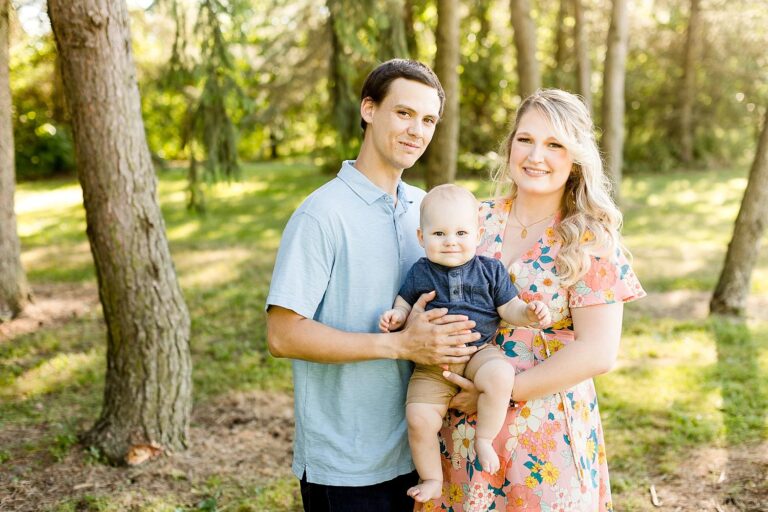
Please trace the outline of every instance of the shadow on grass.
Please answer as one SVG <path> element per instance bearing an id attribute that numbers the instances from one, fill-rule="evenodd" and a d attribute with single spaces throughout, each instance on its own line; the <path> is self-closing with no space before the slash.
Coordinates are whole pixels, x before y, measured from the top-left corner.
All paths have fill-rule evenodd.
<path id="1" fill-rule="evenodd" d="M 719 317 L 712 320 L 717 350 L 717 372 L 722 392 L 725 433 L 728 444 L 732 446 L 761 439 L 766 433 L 766 420 L 768 413 L 768 377 L 759 365 L 759 353 L 766 348 L 757 343 L 745 320 Z"/>

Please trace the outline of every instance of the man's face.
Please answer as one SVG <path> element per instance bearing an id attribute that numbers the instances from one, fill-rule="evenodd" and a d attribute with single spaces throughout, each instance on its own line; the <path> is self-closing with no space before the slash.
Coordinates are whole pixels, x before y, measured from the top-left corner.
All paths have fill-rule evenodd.
<path id="1" fill-rule="evenodd" d="M 365 134 L 366 140 L 370 140 L 375 155 L 381 163 L 398 171 L 412 167 L 425 150 L 431 140 L 439 118 L 440 102 L 437 90 L 422 83 L 402 78 L 398 78 L 391 83 L 386 97 L 377 105 L 369 99 L 364 100 L 361 106 L 361 113 L 364 120 L 368 123 Z"/>

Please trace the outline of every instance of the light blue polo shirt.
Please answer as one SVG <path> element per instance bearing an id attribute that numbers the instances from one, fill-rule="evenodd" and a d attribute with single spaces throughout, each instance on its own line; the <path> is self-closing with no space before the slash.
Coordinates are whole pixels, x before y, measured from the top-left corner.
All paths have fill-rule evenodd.
<path id="1" fill-rule="evenodd" d="M 416 236 L 419 219 L 419 207 L 425 192 L 401 181 L 397 189 L 397 203 L 354 167 L 354 161 L 345 161 L 337 177 L 315 191 L 295 211 L 284 230 L 271 282 L 267 305 L 277 305 L 340 330 L 352 332 L 378 332 L 378 316 L 390 308 L 411 265 L 424 255 Z M 377 360 L 345 364 L 326 364 L 293 360 L 296 432 L 294 442 L 293 473 L 300 478 L 305 471 L 308 482 L 336 486 L 365 486 L 387 481 L 414 470 L 408 444 L 404 408 L 405 394 L 412 367 L 409 361 Z"/>

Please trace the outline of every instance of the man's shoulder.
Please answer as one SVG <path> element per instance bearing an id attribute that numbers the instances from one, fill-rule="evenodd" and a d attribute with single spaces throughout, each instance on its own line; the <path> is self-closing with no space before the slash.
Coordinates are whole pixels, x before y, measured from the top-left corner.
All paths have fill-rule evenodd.
<path id="1" fill-rule="evenodd" d="M 426 194 L 426 191 L 416 186 L 411 185 L 404 181 L 401 182 L 404 187 L 405 192 L 410 201 L 417 201 L 420 203 Z"/>
<path id="2" fill-rule="evenodd" d="M 322 218 L 327 214 L 340 210 L 346 202 L 349 189 L 345 185 L 338 177 L 335 177 L 308 195 L 296 210 L 296 213 L 305 213 L 315 217 Z"/>

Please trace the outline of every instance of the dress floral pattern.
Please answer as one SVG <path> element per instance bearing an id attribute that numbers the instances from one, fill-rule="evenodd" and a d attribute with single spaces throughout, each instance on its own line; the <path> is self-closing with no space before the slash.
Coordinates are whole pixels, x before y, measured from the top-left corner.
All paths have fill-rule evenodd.
<path id="1" fill-rule="evenodd" d="M 440 434 L 444 486 L 441 498 L 415 506 L 415 511 L 482 512 L 493 510 L 508 512 L 527 511 L 561 512 L 613 511 L 603 435 L 593 380 L 589 379 L 565 391 L 526 402 L 521 402 L 508 412 L 504 427 L 493 443 L 500 457 L 501 469 L 495 474 L 484 473 L 475 456 L 474 444 L 476 416 L 450 411 Z M 579 282 L 568 288 L 561 288 L 554 263 L 560 245 L 555 238 L 554 227 L 559 220 L 555 218 L 536 244 L 510 266 L 510 276 L 524 301 L 541 300 L 549 305 L 554 324 L 547 329 L 539 330 L 501 326 L 495 340 L 510 358 L 518 373 L 534 366 L 574 340 L 570 309 L 599 304 L 630 301 L 646 295 L 622 253 L 618 251 L 612 258 L 593 258 L 591 268 Z M 477 254 L 500 259 L 505 226 L 511 207 L 511 200 L 501 199 L 482 203 L 480 212 L 485 231 Z"/>

